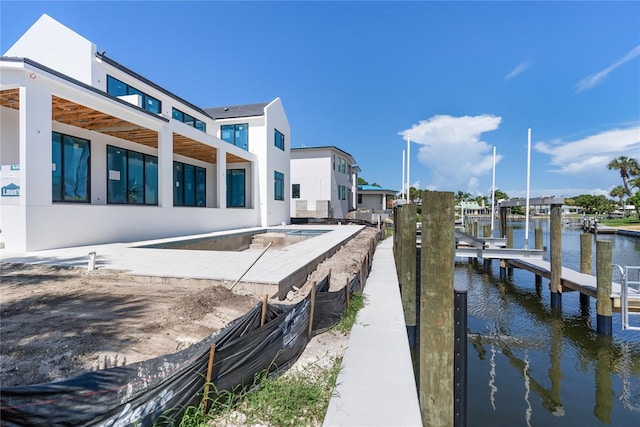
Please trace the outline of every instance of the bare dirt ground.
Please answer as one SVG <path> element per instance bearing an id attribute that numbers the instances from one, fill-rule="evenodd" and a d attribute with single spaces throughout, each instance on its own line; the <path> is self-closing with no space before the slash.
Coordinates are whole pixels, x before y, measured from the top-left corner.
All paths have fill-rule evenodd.
<path id="1" fill-rule="evenodd" d="M 207 337 L 246 312 L 258 302 L 258 297 L 230 291 L 221 284 L 217 286 L 196 281 L 182 284 L 142 283 L 119 271 L 109 270 L 96 270 L 90 273 L 83 270 L 37 265 L 11 264 L 0 264 L 1 273 L 0 288 L 0 384 L 4 387 L 48 382 L 71 377 L 86 371 L 132 363 L 175 352 Z M 292 294 L 291 301 L 302 295 L 312 282 L 321 280 L 331 270 L 331 288 L 338 289 L 356 273 L 375 233 L 375 229 L 366 228 L 342 247 L 335 255 L 321 263 L 300 291 Z M 343 353 L 348 338 L 339 333 L 317 335 L 311 342 L 298 364 L 314 363 Z"/>

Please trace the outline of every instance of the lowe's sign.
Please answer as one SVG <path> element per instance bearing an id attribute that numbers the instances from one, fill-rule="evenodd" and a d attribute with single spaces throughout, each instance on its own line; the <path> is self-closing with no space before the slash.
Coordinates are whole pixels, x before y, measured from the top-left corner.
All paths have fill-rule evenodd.
<path id="1" fill-rule="evenodd" d="M 8 185 L 1 187 L 0 192 L 1 196 L 4 197 L 19 197 L 20 195 L 20 186 L 17 185 L 13 183 L 8 184 Z"/>

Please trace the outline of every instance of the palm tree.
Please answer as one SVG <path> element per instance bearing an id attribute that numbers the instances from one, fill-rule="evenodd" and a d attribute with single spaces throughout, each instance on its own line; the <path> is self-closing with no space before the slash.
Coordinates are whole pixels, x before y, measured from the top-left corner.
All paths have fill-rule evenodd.
<path id="1" fill-rule="evenodd" d="M 616 159 L 612 160 L 608 165 L 609 170 L 615 169 L 620 171 L 620 175 L 623 181 L 624 190 L 626 195 L 630 197 L 632 196 L 629 186 L 628 182 L 631 177 L 640 174 L 640 165 L 637 159 L 624 156 L 621 156 Z"/>
<path id="2" fill-rule="evenodd" d="M 620 206 L 623 212 L 625 212 L 623 201 L 624 197 L 626 194 L 625 189 L 620 185 L 617 186 L 613 188 L 612 188 L 609 194 L 610 196 L 615 198 L 619 198 L 620 202 Z"/>

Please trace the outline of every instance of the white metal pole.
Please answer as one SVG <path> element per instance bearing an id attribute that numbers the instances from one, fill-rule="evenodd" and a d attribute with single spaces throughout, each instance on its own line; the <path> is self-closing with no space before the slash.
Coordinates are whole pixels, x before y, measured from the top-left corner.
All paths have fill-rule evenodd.
<path id="1" fill-rule="evenodd" d="M 494 233 L 494 227 L 495 205 L 495 179 L 496 157 L 496 148 L 494 145 L 493 150 L 493 163 L 492 186 L 492 192 L 491 215 L 491 237 L 493 237 Z"/>
<path id="2" fill-rule="evenodd" d="M 405 182 L 405 150 L 403 150 L 402 153 L 402 174 L 401 193 L 401 199 L 402 199 L 406 198 L 404 197 L 405 191 L 404 192 Z"/>
<path id="3" fill-rule="evenodd" d="M 528 249 L 529 227 L 529 209 L 530 187 L 530 163 L 531 141 L 531 128 L 528 128 L 528 137 L 527 160 L 527 171 L 526 194 L 525 222 L 525 241 L 524 250 Z"/>
<path id="4" fill-rule="evenodd" d="M 407 189 L 407 199 L 410 203 L 410 137 L 407 137 L 407 181 L 406 185 Z"/>

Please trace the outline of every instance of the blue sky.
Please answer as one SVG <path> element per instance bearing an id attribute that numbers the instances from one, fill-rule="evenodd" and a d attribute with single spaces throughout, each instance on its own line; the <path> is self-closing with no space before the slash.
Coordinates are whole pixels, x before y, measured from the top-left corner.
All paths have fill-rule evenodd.
<path id="1" fill-rule="evenodd" d="M 334 145 L 353 155 L 367 181 L 400 191 L 402 180 L 402 151 L 407 149 L 406 136 L 411 137 L 411 184 L 423 189 L 491 194 L 493 147 L 497 150 L 496 186 L 513 198 L 526 195 L 527 129 L 532 128 L 531 195 L 573 196 L 580 194 L 605 194 L 622 182 L 618 173 L 605 168 L 611 159 L 624 155 L 640 159 L 640 2 L 481 2 L 366 2 L 221 2 L 207 1 L 185 2 L 33 2 L 0 0 L 0 49 L 3 53 L 44 12 L 104 49 L 108 56 L 202 108 L 269 101 L 281 97 L 292 129 L 292 147 Z"/>

